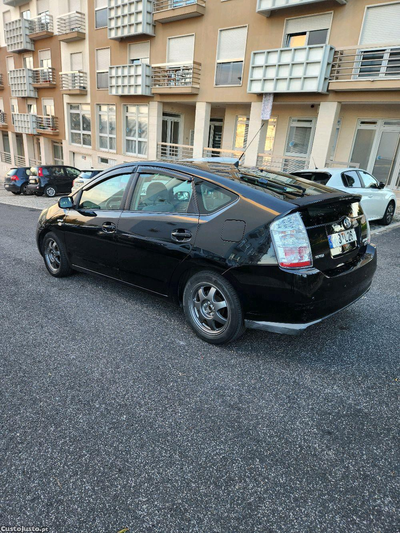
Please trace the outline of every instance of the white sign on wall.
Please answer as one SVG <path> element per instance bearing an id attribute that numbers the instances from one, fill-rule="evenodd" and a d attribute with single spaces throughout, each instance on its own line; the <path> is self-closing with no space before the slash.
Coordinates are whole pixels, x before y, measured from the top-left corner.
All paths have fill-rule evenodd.
<path id="1" fill-rule="evenodd" d="M 261 114 L 261 119 L 265 121 L 269 120 L 271 117 L 273 102 L 273 93 L 265 93 L 267 94 L 263 94 L 263 98 Z"/>

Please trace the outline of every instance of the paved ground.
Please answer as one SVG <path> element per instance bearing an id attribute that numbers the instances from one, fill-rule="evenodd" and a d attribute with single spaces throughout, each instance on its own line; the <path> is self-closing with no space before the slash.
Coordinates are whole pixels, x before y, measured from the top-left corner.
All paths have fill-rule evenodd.
<path id="1" fill-rule="evenodd" d="M 205 533 L 268 532 L 379 533 L 400 531 L 398 508 L 399 484 L 399 366 L 400 228 L 373 237 L 379 249 L 379 266 L 372 291 L 357 304 L 296 338 L 249 331 L 242 340 L 228 347 L 212 347 L 199 341 L 185 324 L 180 309 L 160 299 L 114 282 L 83 275 L 57 280 L 48 275 L 33 242 L 38 211 L 1 204 L 0 273 L 1 308 L 0 367 L 2 386 L 0 392 L 0 526 L 47 526 L 51 533 L 116 533 L 125 528 L 138 533 L 200 532 Z"/>

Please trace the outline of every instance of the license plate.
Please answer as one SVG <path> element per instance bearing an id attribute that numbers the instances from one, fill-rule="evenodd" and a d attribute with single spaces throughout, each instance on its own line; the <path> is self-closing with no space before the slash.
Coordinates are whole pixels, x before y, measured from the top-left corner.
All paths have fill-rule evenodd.
<path id="1" fill-rule="evenodd" d="M 328 235 L 329 247 L 332 249 L 337 248 L 342 246 L 356 241 L 357 240 L 356 233 L 354 229 L 350 229 L 339 233 Z"/>

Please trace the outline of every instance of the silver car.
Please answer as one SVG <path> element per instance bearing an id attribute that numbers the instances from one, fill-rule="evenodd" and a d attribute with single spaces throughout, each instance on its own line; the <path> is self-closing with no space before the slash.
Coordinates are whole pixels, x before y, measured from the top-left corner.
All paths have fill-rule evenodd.
<path id="1" fill-rule="evenodd" d="M 72 191 L 70 192 L 74 193 L 85 184 L 89 181 L 96 176 L 105 169 L 88 169 L 86 170 L 82 170 L 78 177 L 73 181 Z"/>

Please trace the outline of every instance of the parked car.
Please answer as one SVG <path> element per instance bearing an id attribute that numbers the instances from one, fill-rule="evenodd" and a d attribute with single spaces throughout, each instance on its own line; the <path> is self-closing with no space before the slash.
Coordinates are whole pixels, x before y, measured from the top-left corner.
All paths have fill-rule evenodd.
<path id="1" fill-rule="evenodd" d="M 60 198 L 57 204 L 42 212 L 37 225 L 37 244 L 49 273 L 56 277 L 68 276 L 74 270 L 103 275 L 181 302 L 188 322 L 199 337 L 212 344 L 222 344 L 238 338 L 247 327 L 283 333 L 297 333 L 355 302 L 369 290 L 376 267 L 376 249 L 370 243 L 369 225 L 361 207 L 359 195 L 346 193 L 297 177 L 277 172 L 243 169 L 234 165 L 190 162 L 180 163 L 142 162 L 119 165 L 102 173 L 72 195 Z"/>
<path id="2" fill-rule="evenodd" d="M 82 170 L 78 176 L 73 182 L 72 191 L 70 192 L 74 193 L 83 185 L 89 181 L 94 177 L 104 170 L 105 169 L 90 169 L 86 170 Z"/>
<path id="3" fill-rule="evenodd" d="M 20 167 L 16 168 L 12 168 L 7 172 L 4 183 L 4 187 L 7 191 L 11 192 L 16 195 L 23 194 L 27 194 L 27 187 L 29 180 L 29 174 L 26 172 L 29 171 L 29 167 Z"/>
<path id="4" fill-rule="evenodd" d="M 384 183 L 379 183 L 376 178 L 364 170 L 351 168 L 323 168 L 325 169 L 299 171 L 293 172 L 293 174 L 336 189 L 351 193 L 359 194 L 362 196 L 361 205 L 369 221 L 377 220 L 384 225 L 388 225 L 392 222 L 396 209 L 396 196 L 392 190 L 386 187 Z"/>
<path id="5" fill-rule="evenodd" d="M 30 174 L 29 183 L 27 187 L 27 191 L 39 196 L 45 195 L 49 197 L 53 197 L 61 193 L 67 193 L 71 192 L 73 180 L 80 174 L 80 170 L 74 167 L 57 165 L 33 167 L 30 168 Z"/>

